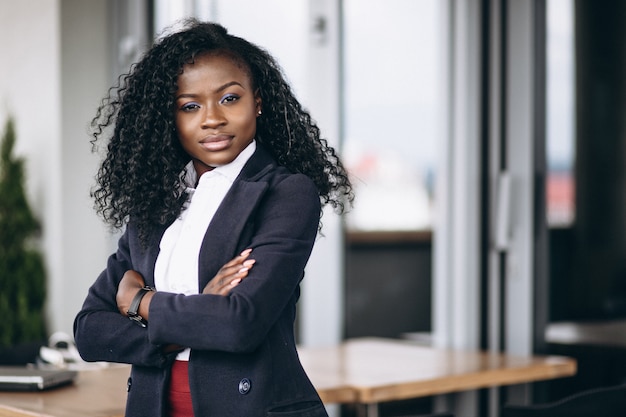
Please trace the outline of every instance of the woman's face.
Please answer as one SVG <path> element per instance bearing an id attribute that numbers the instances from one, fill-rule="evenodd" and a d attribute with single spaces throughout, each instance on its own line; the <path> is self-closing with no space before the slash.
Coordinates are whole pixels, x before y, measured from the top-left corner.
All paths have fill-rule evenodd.
<path id="1" fill-rule="evenodd" d="M 179 138 L 183 148 L 191 157 L 198 176 L 216 167 L 230 163 L 250 144 L 256 134 L 256 119 L 261 109 L 261 101 L 258 91 L 254 90 L 249 73 L 229 57 L 222 55 L 204 55 L 197 58 L 194 63 L 185 65 L 181 74 L 178 78 L 178 89 L 175 99 L 175 120 Z"/>

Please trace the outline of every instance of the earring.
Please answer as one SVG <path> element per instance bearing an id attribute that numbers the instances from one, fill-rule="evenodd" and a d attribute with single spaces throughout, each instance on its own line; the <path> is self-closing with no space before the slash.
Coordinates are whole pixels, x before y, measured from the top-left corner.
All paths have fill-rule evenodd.
<path id="1" fill-rule="evenodd" d="M 262 113 L 262 112 L 260 109 L 258 112 L 259 117 L 261 115 Z"/>

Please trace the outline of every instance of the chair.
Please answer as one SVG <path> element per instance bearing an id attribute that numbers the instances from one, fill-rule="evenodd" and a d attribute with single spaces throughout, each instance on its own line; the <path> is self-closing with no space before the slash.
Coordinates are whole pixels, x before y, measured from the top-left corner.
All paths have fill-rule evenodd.
<path id="1" fill-rule="evenodd" d="M 523 406 L 519 405 L 506 405 L 503 407 L 501 417 L 622 417 L 626 416 L 626 384 L 616 386 L 600 388 L 584 391 L 554 402 L 544 404 Z"/>

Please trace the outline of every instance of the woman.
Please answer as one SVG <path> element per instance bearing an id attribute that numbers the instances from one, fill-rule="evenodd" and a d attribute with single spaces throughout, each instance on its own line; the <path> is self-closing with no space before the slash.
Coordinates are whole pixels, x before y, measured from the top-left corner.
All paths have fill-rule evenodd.
<path id="1" fill-rule="evenodd" d="M 165 36 L 151 48 L 99 110 L 94 121 L 94 145 L 111 131 L 106 155 L 98 174 L 98 185 L 94 193 L 97 210 L 114 227 L 126 226 L 116 253 L 109 258 L 107 266 L 90 289 L 73 327 L 77 346 L 84 360 L 129 363 L 133 365 L 128 383 L 127 417 L 140 416 L 326 416 L 325 409 L 299 362 L 295 346 L 293 327 L 300 283 L 320 225 L 321 205 L 329 203 L 340 212 L 352 198 L 352 189 L 346 173 L 334 150 L 320 136 L 319 129 L 297 101 L 274 59 L 268 53 L 243 39 L 229 35 L 221 25 L 189 21 L 181 31 Z"/>

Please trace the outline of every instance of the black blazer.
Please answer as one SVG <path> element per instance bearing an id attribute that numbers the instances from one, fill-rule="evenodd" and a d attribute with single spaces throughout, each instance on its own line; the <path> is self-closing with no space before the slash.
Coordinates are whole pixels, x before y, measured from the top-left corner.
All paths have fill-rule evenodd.
<path id="1" fill-rule="evenodd" d="M 132 220 L 120 240 L 117 252 L 110 257 L 106 268 L 91 287 L 81 310 L 75 319 L 74 331 L 77 348 L 84 360 L 129 363 L 133 365 L 128 384 L 127 417 L 165 415 L 165 398 L 173 355 L 162 355 L 161 346 L 173 343 L 192 348 L 189 366 L 189 376 L 195 417 L 252 417 L 256 416 L 311 417 L 328 416 L 320 399 L 301 366 L 296 350 L 293 329 L 300 282 L 316 237 L 320 213 L 319 195 L 312 181 L 302 174 L 294 174 L 279 166 L 262 147 L 258 146 L 227 194 L 208 228 L 200 250 L 198 287 L 200 291 L 224 264 L 246 248 L 253 248 L 250 258 L 257 261 L 248 276 L 226 296 L 210 295 L 184 295 L 157 291 L 151 301 L 148 328 L 142 328 L 117 312 L 115 297 L 118 283 L 126 270 L 133 269 L 141 273 L 148 285 L 154 285 L 154 268 L 164 227 L 145 250 L 141 248 Z"/>

